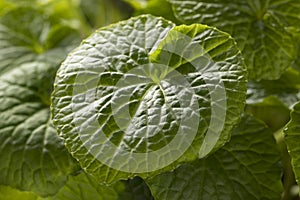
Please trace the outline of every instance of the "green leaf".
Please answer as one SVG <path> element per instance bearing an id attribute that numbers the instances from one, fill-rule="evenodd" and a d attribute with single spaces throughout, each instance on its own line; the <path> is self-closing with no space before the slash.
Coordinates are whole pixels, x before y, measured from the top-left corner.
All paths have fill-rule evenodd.
<path id="1" fill-rule="evenodd" d="M 149 0 L 123 0 L 132 6 L 133 8 L 137 10 L 145 8 L 149 2 Z"/>
<path id="2" fill-rule="evenodd" d="M 286 126 L 284 130 L 285 136 L 285 141 L 287 145 L 288 150 L 292 160 L 292 164 L 298 185 L 299 185 L 300 177 L 300 164 L 299 166 L 300 160 L 300 156 L 299 158 L 300 152 L 299 146 L 300 134 L 300 128 L 299 124 L 300 118 L 300 102 L 298 102 L 294 107 L 292 112 L 291 113 L 291 120 Z"/>
<path id="3" fill-rule="evenodd" d="M 70 54 L 58 71 L 52 101 L 53 120 L 61 137 L 65 140 L 67 148 L 80 163 L 83 169 L 94 175 L 102 182 L 112 182 L 137 175 L 145 177 L 175 168 L 179 163 L 205 156 L 218 148 L 229 140 L 231 128 L 238 122 L 244 105 L 246 85 L 246 73 L 243 61 L 234 41 L 229 35 L 207 26 L 202 25 L 182 26 L 175 27 L 171 22 L 148 15 L 143 15 L 98 30 Z"/>
<path id="4" fill-rule="evenodd" d="M 144 180 L 138 177 L 127 181 L 120 181 L 110 186 L 102 185 L 99 184 L 96 178 L 85 173 L 81 173 L 75 176 L 70 176 L 68 181 L 65 185 L 55 196 L 47 198 L 41 198 L 41 200 L 89 200 L 93 199 L 98 200 L 153 200 L 149 189 Z"/>
<path id="5" fill-rule="evenodd" d="M 148 186 L 143 179 L 139 177 L 135 177 L 135 178 L 125 181 L 122 182 L 126 185 L 125 189 L 119 195 L 119 196 L 118 200 L 154 200 L 154 199 Z"/>
<path id="6" fill-rule="evenodd" d="M 1 0 L 0 3 L 0 16 L 4 13 L 5 13 L 9 10 L 13 8 L 15 6 L 13 4 L 4 0 Z"/>
<path id="7" fill-rule="evenodd" d="M 38 9 L 43 11 L 49 15 L 54 16 L 61 22 L 59 23 L 65 24 L 75 29 L 81 33 L 84 38 L 90 35 L 93 29 L 101 27 L 118 21 L 129 17 L 132 12 L 132 8 L 121 0 L 87 0 L 46 0 L 24 0 L 23 4 L 28 6 L 32 6 Z M 20 4 L 20 2 L 17 3 Z"/>
<path id="8" fill-rule="evenodd" d="M 33 6 L 51 16 L 55 16 L 55 17 L 59 23 L 66 25 L 75 29 L 79 32 L 85 37 L 89 35 L 92 31 L 92 30 L 85 18 L 80 8 L 80 1 L 76 0 L 46 0 L 48 1 L 40 0 L 35 0 L 37 1 Z M 27 5 L 31 5 L 32 7 L 32 0 L 29 0 L 26 4 Z"/>
<path id="9" fill-rule="evenodd" d="M 294 104 L 300 100 L 300 72 L 293 68 L 289 68 L 278 80 L 274 80 L 270 81 L 264 80 L 259 82 L 251 81 L 248 83 L 246 112 L 250 113 L 257 118 L 262 120 L 274 131 L 278 130 L 278 129 L 283 127 L 289 121 L 290 117 L 290 110 Z"/>
<path id="10" fill-rule="evenodd" d="M 177 200 L 200 199 L 276 199 L 280 199 L 282 188 L 280 177 L 280 170 L 278 166 L 280 155 L 271 131 L 261 122 L 249 116 L 245 116 L 237 128 L 233 131 L 231 141 L 222 148 L 207 158 L 190 163 L 184 164 L 172 172 L 164 173 L 146 181 L 151 189 L 153 195 L 156 200 L 163 200 L 168 199 Z"/>
<path id="11" fill-rule="evenodd" d="M 8 12 L 0 18 L 0 136 L 0 184 L 9 186 L 27 191 L 32 191 L 42 196 L 53 195 L 62 187 L 67 180 L 67 176 L 77 170 L 77 164 L 65 148 L 62 139 L 58 137 L 55 129 L 52 124 L 50 117 L 50 95 L 52 91 L 54 79 L 58 65 L 66 55 L 69 49 L 78 42 L 78 34 L 68 27 L 57 23 L 56 19 L 46 15 L 44 13 L 33 8 L 25 7 L 17 7 Z"/>
<path id="12" fill-rule="evenodd" d="M 28 63 L 20 66 L 0 77 L 0 139 L 1 143 L 0 150 L 2 152 L 0 158 L 0 184 L 12 186 L 21 190 L 32 191 L 43 196 L 55 194 L 65 183 L 68 175 L 77 169 L 77 165 L 68 153 L 63 144 L 62 140 L 58 137 L 50 119 L 49 101 L 54 75 L 56 70 L 52 65 L 44 63 Z"/>
<path id="13" fill-rule="evenodd" d="M 177 24 L 181 24 L 180 23 L 174 15 L 171 4 L 166 0 L 145 0 L 147 1 L 139 0 L 124 0 L 127 2 L 135 9 L 134 15 L 149 14 L 156 16 L 160 16 Z"/>
<path id="14" fill-rule="evenodd" d="M 125 181 L 121 181 L 109 186 L 99 184 L 95 177 L 89 175 L 85 173 L 81 173 L 74 176 L 70 176 L 68 180 L 65 185 L 61 188 L 59 192 L 53 196 L 47 197 L 46 198 L 40 197 L 33 193 L 29 192 L 20 191 L 6 186 L 0 186 L 0 199 L 3 200 L 89 200 L 93 199 L 98 200 L 154 200 L 148 187 L 142 178 L 136 177 L 133 179 Z"/>
<path id="15" fill-rule="evenodd" d="M 298 52 L 296 61 L 293 63 L 293 67 L 299 71 L 300 71 L 300 26 L 298 27 L 289 27 L 288 30 L 294 37 L 295 39 L 295 43 L 297 44 L 297 48 Z"/>
<path id="16" fill-rule="evenodd" d="M 246 107 L 246 112 L 251 114 L 258 119 L 259 119 L 265 122 L 270 128 L 274 132 L 286 125 L 290 118 L 289 117 L 290 112 L 289 108 L 285 105 L 276 97 L 272 96 L 268 96 L 260 102 L 253 104 L 248 104 Z"/>
<path id="17" fill-rule="evenodd" d="M 53 197 L 49 198 L 49 200 L 70 200 L 68 199 L 77 200 L 88 200 L 92 199 L 103 200 L 154 200 L 149 189 L 144 180 L 138 177 L 125 181 L 120 181 L 110 186 L 100 185 L 95 177 L 90 176 L 85 173 L 81 173 L 80 175 L 70 177 L 67 183 L 58 194 Z"/>
<path id="18" fill-rule="evenodd" d="M 294 26 L 298 28 L 300 28 L 299 19 L 300 21 L 300 14 L 299 12 L 300 8 L 300 4 L 298 0 L 290 0 L 286 1 L 282 0 L 273 0 L 271 1 L 269 7 L 270 5 L 271 12 L 273 12 L 277 18 L 278 18 L 287 26 Z"/>
<path id="19" fill-rule="evenodd" d="M 76 31 L 68 27 L 57 22 L 56 18 L 51 17 L 36 9 L 28 7 L 18 7 L 3 15 L 0 19 L 0 75 L 24 63 L 39 60 L 53 63 L 54 65 L 58 65 L 64 58 L 68 51 L 79 43 L 80 37 Z"/>
<path id="20" fill-rule="evenodd" d="M 92 92 L 99 87 L 99 103 L 92 97 L 86 100 L 97 103 L 101 106 L 108 108 L 99 110 L 103 115 L 94 115 L 93 111 L 86 111 L 86 116 L 92 114 L 88 118 L 101 120 L 105 121 L 110 119 L 110 122 L 105 124 L 105 134 L 111 135 L 115 143 L 121 147 L 121 150 L 126 153 L 128 151 L 124 149 L 123 133 L 117 133 L 117 127 L 112 116 L 109 115 L 111 105 L 105 105 L 108 100 L 101 101 L 101 95 L 111 97 L 109 94 L 113 92 L 114 88 L 110 86 L 115 84 L 121 77 L 127 71 L 137 66 L 148 63 L 148 54 L 157 42 L 161 40 L 174 25 L 170 22 L 161 19 L 148 16 L 142 16 L 101 29 L 94 34 L 82 43 L 82 45 L 70 54 L 58 72 L 52 101 L 53 119 L 58 131 L 65 141 L 69 150 L 73 155 L 81 164 L 82 168 L 95 175 L 102 181 L 110 182 L 115 181 L 121 178 L 127 179 L 128 173 L 120 173 L 116 170 L 111 169 L 99 161 L 89 148 L 89 143 L 84 143 L 86 139 L 81 137 L 86 134 L 98 136 L 95 132 L 99 126 L 97 121 L 91 121 L 89 126 L 92 130 L 88 129 L 78 132 L 76 128 L 81 126 L 82 120 L 81 116 L 78 116 L 80 109 L 72 99 L 83 101 L 80 94 L 82 90 L 83 95 Z M 103 82 L 103 84 L 98 86 L 97 80 L 99 75 L 103 77 L 99 83 Z M 142 94 L 147 92 L 148 88 L 142 89 Z M 80 105 L 83 109 L 86 106 L 87 110 L 89 105 Z M 141 94 L 136 93 L 136 98 Z M 123 143 L 119 145 L 118 140 Z M 136 148 L 128 146 L 134 150 Z M 95 63 L 98 63 L 95 69 Z M 104 71 L 108 71 L 105 73 L 100 73 Z M 93 109 L 93 106 L 89 108 Z"/>
<path id="21" fill-rule="evenodd" d="M 84 36 L 86 36 L 90 34 L 92 30 L 85 18 L 80 8 L 80 1 L 76 0 L 21 0 L 10 0 L 10 7 L 20 8 L 21 7 L 30 7 L 43 13 L 46 14 L 52 18 L 55 18 L 57 24 L 62 24 L 66 26 L 71 27 L 79 32 Z"/>
<path id="22" fill-rule="evenodd" d="M 99 28 L 119 21 L 125 19 L 129 17 L 132 11 L 131 7 L 123 2 L 122 0 L 113 0 L 115 1 L 107 0 L 91 0 L 87 1 L 85 0 L 81 0 L 79 5 L 88 23 L 94 28 Z"/>
<path id="23" fill-rule="evenodd" d="M 261 0 L 250 1 L 242 0 L 227 1 L 221 0 L 168 0 L 173 6 L 176 17 L 186 23 L 204 23 L 218 28 L 231 34 L 237 42 L 239 47 L 242 51 L 246 63 L 249 71 L 249 78 L 256 80 L 266 79 L 269 80 L 278 79 L 288 67 L 290 67 L 296 56 L 296 48 L 292 37 L 286 29 L 289 26 L 293 25 L 300 17 L 300 2 L 296 0 L 292 0 L 288 1 L 282 0 L 269 1 Z"/>
<path id="24" fill-rule="evenodd" d="M 204 120 L 200 120 L 198 132 L 192 147 L 197 147 L 199 141 L 204 140 L 199 153 L 199 157 L 203 157 L 222 146 L 229 140 L 230 132 L 240 118 L 244 105 L 244 93 L 246 80 L 243 62 L 240 55 L 240 51 L 236 47 L 236 43 L 229 35 L 214 28 L 197 24 L 188 26 L 184 25 L 175 27 L 165 38 L 159 45 L 157 49 L 150 57 L 152 62 L 162 64 L 174 68 L 179 72 L 185 75 L 193 90 L 198 97 L 198 104 L 201 108 L 199 111 L 200 115 Z M 214 102 L 218 108 L 214 107 Z M 207 135 L 204 139 L 202 135 Z"/>
<path id="25" fill-rule="evenodd" d="M 298 52 L 297 59 L 294 64 L 293 67 L 299 71 L 300 71 L 300 43 L 299 41 L 298 48 Z"/>
<path id="26" fill-rule="evenodd" d="M 98 200 L 118 200 L 119 198 L 119 193 L 123 192 L 125 190 L 125 186 L 122 182 L 118 182 L 115 184 L 111 186 L 100 185 L 95 178 L 85 173 L 81 173 L 78 175 L 74 176 L 70 176 L 68 181 L 64 186 L 55 196 L 47 198 L 41 200 Z"/>
<path id="27" fill-rule="evenodd" d="M 3 200 L 38 200 L 38 196 L 33 193 L 27 192 L 23 192 L 13 188 L 6 186 L 0 185 L 0 199 Z"/>
<path id="28" fill-rule="evenodd" d="M 253 81 L 249 81 L 248 85 L 247 96 L 247 104 L 251 105 L 256 104 L 262 102 L 266 98 L 272 96 L 276 97 L 282 101 L 287 107 L 291 108 L 294 104 L 300 100 L 300 71 L 297 70 L 292 68 L 290 68 L 277 80 L 269 81 L 265 80 L 258 82 Z"/>

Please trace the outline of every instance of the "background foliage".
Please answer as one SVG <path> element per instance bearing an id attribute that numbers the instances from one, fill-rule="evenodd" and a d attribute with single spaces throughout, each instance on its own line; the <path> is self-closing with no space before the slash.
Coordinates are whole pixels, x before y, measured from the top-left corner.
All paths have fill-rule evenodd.
<path id="1" fill-rule="evenodd" d="M 166 200 L 173 199 L 299 199 L 299 189 L 297 182 L 300 177 L 300 156 L 299 152 L 300 132 L 300 2 L 296 0 L 233 0 L 102 0 L 0 0 L 0 200 L 22 199 L 27 200 L 63 200 L 76 199 L 80 200 L 99 199 L 111 200 L 148 199 Z M 214 37 L 196 37 L 209 29 L 216 36 L 230 37 L 226 44 L 233 49 L 229 55 L 235 55 L 240 67 L 242 56 L 248 71 L 247 89 L 243 68 L 230 69 L 228 73 L 240 73 L 239 80 L 235 77 L 228 81 L 226 87 L 228 91 L 232 91 L 231 109 L 235 109 L 236 115 L 228 108 L 228 127 L 224 133 L 218 146 L 207 156 L 200 159 L 190 152 L 175 164 L 153 174 L 120 174 L 105 168 L 95 173 L 95 165 L 87 166 L 92 159 L 76 149 L 80 146 L 72 136 L 65 137 L 59 127 L 54 127 L 50 113 L 51 95 L 57 71 L 70 52 L 82 42 L 93 41 L 86 38 L 99 28 L 113 32 L 119 38 L 121 33 L 117 30 L 131 21 L 117 22 L 133 17 L 137 20 L 148 18 L 147 23 L 138 23 L 130 27 L 134 31 L 141 27 L 156 26 L 155 20 L 163 21 L 166 26 L 157 28 L 156 34 L 175 27 L 187 34 L 196 33 L 191 37 L 198 41 L 208 40 L 207 44 L 215 44 Z M 216 53 L 225 51 L 223 46 L 208 53 L 216 60 L 221 62 L 224 58 Z M 164 54 L 156 51 L 150 58 L 158 62 L 163 62 Z M 186 72 L 188 66 L 175 59 L 167 65 L 182 65 L 181 72 Z M 134 61 L 143 63 L 149 56 L 138 52 Z M 203 30 L 187 25 L 197 23 L 211 26 Z M 52 94 L 57 95 L 69 89 L 65 88 Z M 67 123 L 64 118 L 60 118 L 62 124 Z M 224 32 L 217 31 L 211 27 L 215 27 Z M 111 52 L 106 48 L 108 58 Z M 105 186 L 104 182 L 114 182 Z M 162 45 L 168 45 L 168 39 Z M 241 49 L 241 56 L 236 48 Z M 230 75 L 222 77 L 227 80 Z M 205 107 L 205 102 L 199 102 Z M 128 36 L 123 32 L 124 37 Z"/>

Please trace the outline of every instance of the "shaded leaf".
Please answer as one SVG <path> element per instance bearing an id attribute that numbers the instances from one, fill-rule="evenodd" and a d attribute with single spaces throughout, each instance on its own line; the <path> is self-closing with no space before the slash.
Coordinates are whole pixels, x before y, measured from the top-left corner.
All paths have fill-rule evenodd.
<path id="1" fill-rule="evenodd" d="M 172 172 L 163 173 L 147 180 L 153 195 L 156 200 L 173 199 L 171 200 L 209 199 L 280 199 L 282 188 L 280 177 L 280 170 L 278 166 L 280 155 L 271 132 L 262 122 L 256 120 L 249 116 L 245 116 L 237 128 L 233 131 L 231 141 L 222 148 L 207 158 L 190 163 L 184 164 Z"/>
<path id="2" fill-rule="evenodd" d="M 52 88 L 53 80 L 56 70 L 52 65 L 43 63 L 29 63 L 21 65 L 0 78 L 0 145 L 0 184 L 8 185 L 22 190 L 31 191 L 43 196 L 55 194 L 65 183 L 68 175 L 77 169 L 77 165 L 70 156 L 65 148 L 61 139 L 56 135 L 56 131 L 50 120 L 49 99 Z"/>
<path id="3" fill-rule="evenodd" d="M 271 1 L 259 0 L 252 1 L 242 0 L 227 1 L 221 0 L 169 0 L 173 6 L 176 16 L 185 23 L 204 23 L 218 28 L 231 34 L 237 42 L 239 47 L 242 51 L 246 63 L 249 71 L 249 78 L 256 80 L 266 79 L 271 80 L 278 79 L 288 67 L 290 67 L 296 56 L 296 47 L 292 37 L 286 29 L 289 26 L 293 25 L 296 21 L 300 19 L 300 2 L 296 0 L 288 0 L 290 1 L 280 0 Z"/>
<path id="4" fill-rule="evenodd" d="M 286 126 L 285 131 L 284 129 L 285 137 L 285 141 L 287 145 L 288 150 L 292 160 L 292 164 L 293 168 L 296 178 L 296 180 L 299 186 L 300 174 L 300 156 L 299 158 L 300 152 L 299 146 L 300 134 L 300 102 L 298 102 L 294 107 L 291 113 L 291 120 Z"/>
<path id="5" fill-rule="evenodd" d="M 260 102 L 254 103 L 255 104 L 250 104 L 246 106 L 246 112 L 251 114 L 258 119 L 259 119 L 265 122 L 272 131 L 276 131 L 286 125 L 290 118 L 289 117 L 290 112 L 289 108 L 285 105 L 276 97 L 272 96 L 268 96 Z"/>
<path id="6" fill-rule="evenodd" d="M 34 194 L 29 192 L 23 192 L 13 188 L 6 186 L 1 185 L 0 188 L 0 199 L 3 200 L 37 200 L 38 198 L 39 197 Z"/>
<path id="7" fill-rule="evenodd" d="M 247 104 L 251 105 L 262 102 L 265 98 L 272 96 L 276 97 L 282 101 L 287 107 L 291 108 L 296 102 L 300 100 L 300 71 L 298 71 L 292 68 L 290 68 L 277 80 L 269 81 L 265 80 L 258 82 L 253 81 L 249 81 L 248 85 L 247 96 Z"/>
<path id="8" fill-rule="evenodd" d="M 56 23 L 55 19 L 33 8 L 25 7 L 17 7 L 8 12 L 0 18 L 0 136 L 0 184 L 6 185 L 27 191 L 32 191 L 40 195 L 45 196 L 55 194 L 65 183 L 69 174 L 77 170 L 77 164 L 69 154 L 65 148 L 62 140 L 58 137 L 50 119 L 50 95 L 52 91 L 54 79 L 58 65 L 66 55 L 69 49 L 78 42 L 78 34 L 68 27 Z"/>
<path id="9" fill-rule="evenodd" d="M 148 186 L 145 182 L 144 180 L 139 177 L 135 177 L 135 178 L 125 181 L 123 181 L 125 186 L 125 190 L 124 191 L 120 193 L 118 200 L 154 200 L 154 199 Z"/>
<path id="10" fill-rule="evenodd" d="M 98 200 L 118 200 L 119 198 L 119 193 L 125 190 L 125 185 L 123 183 L 119 182 L 110 187 L 108 186 L 100 185 L 95 178 L 85 173 L 81 173 L 78 175 L 74 176 L 70 176 L 69 179 L 62 189 L 58 192 L 55 196 L 40 200 Z"/>
<path id="11" fill-rule="evenodd" d="M 0 75 L 24 63 L 34 61 L 45 61 L 48 63 L 52 63 L 56 66 L 62 61 L 69 50 L 73 48 L 75 44 L 78 44 L 80 38 L 77 32 L 67 26 L 60 24 L 54 19 L 40 11 L 33 8 L 25 7 L 17 7 L 4 15 L 0 19 Z"/>

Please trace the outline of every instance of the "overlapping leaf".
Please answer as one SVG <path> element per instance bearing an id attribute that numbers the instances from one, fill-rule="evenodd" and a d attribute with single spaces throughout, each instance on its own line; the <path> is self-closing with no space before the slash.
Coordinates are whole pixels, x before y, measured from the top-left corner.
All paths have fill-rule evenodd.
<path id="1" fill-rule="evenodd" d="M 10 187 L 4 186 L 0 186 L 0 199 L 3 200 L 89 200 L 93 199 L 98 200 L 154 200 L 150 192 L 149 188 L 146 184 L 141 178 L 137 177 L 133 179 L 126 181 L 121 181 L 109 186 L 104 185 L 100 185 L 97 180 L 93 177 L 82 172 L 79 175 L 70 176 L 67 182 L 61 189 L 58 193 L 53 196 L 42 198 L 31 192 L 26 192 L 17 190 Z"/>
<path id="2" fill-rule="evenodd" d="M 248 104 L 246 107 L 245 111 L 248 113 L 265 122 L 274 132 L 280 129 L 286 125 L 290 118 L 289 116 L 290 112 L 289 108 L 281 102 L 278 98 L 273 96 L 269 96 L 264 99 L 260 102 L 252 104 Z"/>
<path id="3" fill-rule="evenodd" d="M 126 185 L 125 189 L 119 195 L 119 199 L 117 200 L 154 200 L 154 199 L 148 186 L 145 182 L 144 180 L 139 177 L 135 177 L 135 178 L 125 181 L 122 182 Z"/>
<path id="4" fill-rule="evenodd" d="M 88 200 L 92 199 L 107 200 L 154 200 L 149 189 L 144 180 L 138 177 L 125 181 L 120 181 L 110 186 L 100 185 L 97 180 L 93 177 L 83 173 L 75 177 L 71 177 L 67 184 L 65 186 L 56 196 L 49 199 L 50 200 L 65 200 L 69 199 L 80 200 Z"/>
<path id="5" fill-rule="evenodd" d="M 293 169 L 296 177 L 297 182 L 299 185 L 300 177 L 300 151 L 299 145 L 300 137 L 300 102 L 298 102 L 294 107 L 292 112 L 291 113 L 291 120 L 286 127 L 284 131 L 285 133 L 285 139 L 290 156 L 291 156 Z"/>
<path id="6" fill-rule="evenodd" d="M 247 104 L 255 104 L 261 102 L 267 97 L 272 96 L 276 97 L 282 101 L 287 107 L 289 107 L 293 106 L 296 102 L 300 100 L 300 73 L 299 71 L 292 68 L 289 68 L 281 77 L 280 79 L 271 81 L 266 81 L 266 80 L 258 82 L 253 81 L 249 81 L 248 85 L 247 98 Z"/>
<path id="7" fill-rule="evenodd" d="M 286 0 L 288 1 L 280 0 L 271 0 L 269 3 L 270 12 L 274 13 L 276 17 L 278 17 L 280 21 L 281 21 L 287 26 L 294 26 L 292 27 L 300 28 L 299 19 L 300 21 L 300 15 L 299 11 L 300 9 L 300 5 L 298 0 Z"/>
<path id="8" fill-rule="evenodd" d="M 78 42 L 78 34 L 73 30 L 68 27 L 56 23 L 55 18 L 50 17 L 32 8 L 26 7 L 17 7 L 0 18 L 0 153 L 0 184 L 7 185 L 23 190 L 32 191 L 43 196 L 54 194 L 63 186 L 67 179 L 68 174 L 77 169 L 77 164 L 71 157 L 65 148 L 62 140 L 58 137 L 50 119 L 50 95 L 52 90 L 55 75 L 58 65 L 62 60 L 72 46 Z"/>
<path id="9" fill-rule="evenodd" d="M 169 0 L 173 6 L 175 13 L 179 19 L 186 23 L 204 23 L 218 28 L 231 34 L 236 40 L 242 52 L 249 70 L 249 77 L 256 80 L 267 79 L 278 79 L 285 70 L 290 67 L 296 55 L 296 48 L 292 37 L 286 29 L 286 27 L 299 24 L 300 14 L 300 2 L 296 0 L 273 0 L 269 1 L 261 0 L 250 1 L 244 0 L 236 0 L 232 1 L 224 0 Z"/>
<path id="10" fill-rule="evenodd" d="M 6 186 L 0 185 L 0 199 L 3 200 L 21 200 L 19 199 L 26 200 L 38 200 L 38 196 L 33 193 L 29 192 L 23 192 L 13 188 Z"/>
<path id="11" fill-rule="evenodd" d="M 24 63 L 39 60 L 53 63 L 54 65 L 58 65 L 64 58 L 67 52 L 72 48 L 74 44 L 78 44 L 79 40 L 78 34 L 67 26 L 57 23 L 57 20 L 46 15 L 40 11 L 29 7 L 19 7 L 12 10 L 0 18 L 0 75 Z"/>
<path id="12" fill-rule="evenodd" d="M 282 127 L 289 121 L 290 115 L 290 110 L 294 104 L 300 100 L 300 72 L 293 68 L 289 68 L 278 80 L 274 80 L 270 81 L 264 80 L 259 82 L 251 81 L 248 83 L 247 98 L 247 107 L 246 111 L 251 113 L 259 119 L 263 120 L 269 127 L 275 131 Z"/>
<path id="13" fill-rule="evenodd" d="M 79 175 L 74 176 L 70 176 L 68 181 L 64 186 L 55 196 L 47 198 L 47 200 L 93 200 L 91 199 L 100 200 L 118 200 L 119 198 L 119 193 L 123 192 L 125 189 L 125 185 L 121 182 L 119 182 L 114 185 L 110 187 L 102 185 L 99 184 L 95 178 L 84 173 L 80 173 Z"/>
<path id="14" fill-rule="evenodd" d="M 271 131 L 261 122 L 256 120 L 249 116 L 245 116 L 239 125 L 232 133 L 232 138 L 228 144 L 207 158 L 190 163 L 184 164 L 172 172 L 163 173 L 147 181 L 156 200 L 161 200 L 170 199 L 174 200 L 205 199 L 271 199 L 280 199 L 282 188 L 280 180 L 280 171 L 278 163 L 280 158 L 280 154 L 277 147 Z"/>
<path id="15" fill-rule="evenodd" d="M 84 41 L 77 49 L 70 54 L 58 72 L 52 101 L 53 117 L 54 122 L 60 134 L 64 138 L 70 152 L 81 164 L 82 168 L 98 177 L 100 181 L 111 182 L 138 174 L 143 177 L 176 167 L 181 162 L 202 157 L 215 150 L 228 141 L 231 129 L 237 122 L 243 109 L 245 97 L 245 68 L 239 52 L 234 41 L 229 35 L 207 26 L 199 25 L 174 27 L 172 23 L 165 20 L 148 15 L 144 15 L 103 28 Z"/>
<path id="16" fill-rule="evenodd" d="M 0 78 L 0 101 L 1 105 L 0 110 L 0 139 L 1 143 L 0 166 L 1 171 L 0 176 L 0 184 L 9 185 L 24 190 L 33 191 L 41 195 L 54 194 L 62 187 L 67 178 L 68 174 L 74 171 L 76 165 L 73 161 L 64 147 L 62 140 L 58 137 L 50 119 L 49 102 L 49 97 L 51 92 L 53 80 L 56 69 L 50 64 L 38 63 L 30 63 L 21 65 L 8 73 L 8 72 Z"/>

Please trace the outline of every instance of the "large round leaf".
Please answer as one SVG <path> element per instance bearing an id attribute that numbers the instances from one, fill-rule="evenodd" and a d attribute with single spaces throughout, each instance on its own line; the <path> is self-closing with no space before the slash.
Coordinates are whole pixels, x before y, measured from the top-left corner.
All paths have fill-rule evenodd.
<path id="1" fill-rule="evenodd" d="M 237 122 L 243 109 L 245 98 L 246 83 L 244 63 L 233 39 L 227 34 L 210 27 L 202 25 L 182 26 L 175 27 L 171 22 L 148 15 L 143 15 L 98 30 L 69 55 L 61 67 L 57 75 L 52 102 L 53 120 L 60 134 L 64 139 L 69 150 L 85 170 L 97 176 L 101 181 L 110 182 L 137 174 L 144 177 L 177 167 L 179 163 L 205 156 L 223 145 L 230 138 L 230 131 Z"/>
<path id="2" fill-rule="evenodd" d="M 291 26 L 299 23 L 300 15 L 300 2 L 296 0 L 272 0 L 268 1 L 262 0 L 254 0 L 252 1 L 244 0 L 174 0 L 169 0 L 173 6 L 176 16 L 185 23 L 204 23 L 218 28 L 231 34 L 237 42 L 239 47 L 242 51 L 246 63 L 249 71 L 249 77 L 256 80 L 267 79 L 278 79 L 285 70 L 290 67 L 296 55 L 296 48 L 292 37 L 286 29 L 287 26 Z"/>

